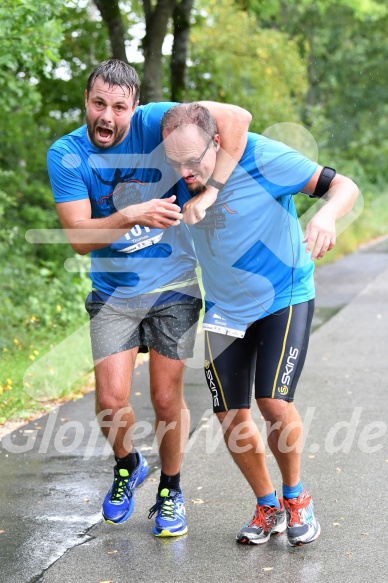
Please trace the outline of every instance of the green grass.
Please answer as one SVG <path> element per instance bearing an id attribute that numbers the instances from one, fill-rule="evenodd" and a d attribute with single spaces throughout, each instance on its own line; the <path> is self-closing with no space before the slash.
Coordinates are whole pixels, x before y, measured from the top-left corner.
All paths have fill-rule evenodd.
<path id="1" fill-rule="evenodd" d="M 55 324 L 48 326 L 40 326 L 36 329 L 22 327 L 15 331 L 7 346 L 2 349 L 0 364 L 0 425 L 11 418 L 27 419 L 39 412 L 43 413 L 52 408 L 52 402 L 62 399 L 73 398 L 84 391 L 85 383 L 91 383 L 88 374 L 91 368 L 89 339 L 85 332 L 85 325 L 88 319 L 84 321 L 78 321 L 77 325 L 66 329 L 59 327 Z M 76 333 L 81 328 L 82 334 Z"/>

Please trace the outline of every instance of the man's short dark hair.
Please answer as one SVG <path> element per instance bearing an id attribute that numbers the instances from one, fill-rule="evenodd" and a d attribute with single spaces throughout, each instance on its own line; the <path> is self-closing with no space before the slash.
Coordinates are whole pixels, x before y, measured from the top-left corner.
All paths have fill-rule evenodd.
<path id="1" fill-rule="evenodd" d="M 133 94 L 134 104 L 139 100 L 140 92 L 140 81 L 136 71 L 133 67 L 123 61 L 116 59 L 110 59 L 101 63 L 93 70 L 88 79 L 87 84 L 87 93 L 89 94 L 97 78 L 100 78 L 111 87 L 118 86 L 122 88 L 126 88 Z"/>
<path id="2" fill-rule="evenodd" d="M 178 104 L 167 111 L 164 115 L 161 121 L 161 126 L 162 134 L 164 130 L 172 131 L 182 126 L 191 125 L 195 125 L 202 129 L 210 138 L 215 136 L 218 132 L 216 123 L 210 112 L 207 108 L 196 102 L 188 104 Z"/>

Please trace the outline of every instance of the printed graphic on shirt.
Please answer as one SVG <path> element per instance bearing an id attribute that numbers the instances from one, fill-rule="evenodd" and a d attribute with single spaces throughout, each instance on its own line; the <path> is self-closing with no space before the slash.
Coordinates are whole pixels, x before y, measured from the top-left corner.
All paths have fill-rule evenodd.
<path id="1" fill-rule="evenodd" d="M 122 237 L 111 245 L 112 249 L 126 253 L 132 253 L 140 249 L 159 243 L 165 231 L 161 229 L 152 229 L 146 226 L 136 225 Z"/>
<path id="2" fill-rule="evenodd" d="M 206 239 L 210 253 L 215 257 L 215 252 L 212 248 L 211 238 L 213 238 L 216 230 L 226 228 L 226 219 L 225 210 L 230 214 L 238 214 L 238 212 L 230 208 L 225 202 L 220 205 L 213 205 L 207 210 L 205 218 L 201 221 L 195 224 L 195 228 L 201 230 L 205 231 Z M 227 194 L 228 197 L 232 197 L 235 191 L 231 190 Z"/>

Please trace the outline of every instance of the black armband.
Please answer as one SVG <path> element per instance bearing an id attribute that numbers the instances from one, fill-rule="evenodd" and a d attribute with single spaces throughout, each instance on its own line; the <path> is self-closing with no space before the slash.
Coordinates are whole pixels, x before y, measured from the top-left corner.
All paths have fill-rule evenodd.
<path id="1" fill-rule="evenodd" d="M 331 183 L 336 174 L 336 170 L 330 167 L 325 166 L 322 170 L 318 180 L 313 194 L 308 196 L 312 198 L 320 198 L 326 194 L 329 189 Z"/>

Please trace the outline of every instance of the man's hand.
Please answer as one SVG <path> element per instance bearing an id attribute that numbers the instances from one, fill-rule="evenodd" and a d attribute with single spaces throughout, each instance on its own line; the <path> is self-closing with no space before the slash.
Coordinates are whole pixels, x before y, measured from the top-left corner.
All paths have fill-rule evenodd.
<path id="1" fill-rule="evenodd" d="M 306 243 L 306 252 L 312 251 L 311 255 L 311 259 L 321 259 L 325 254 L 325 253 L 333 248 L 336 242 L 336 236 L 335 217 L 330 211 L 323 207 L 314 215 L 307 225 L 303 242 Z"/>
<path id="2" fill-rule="evenodd" d="M 206 209 L 208 208 L 217 200 L 218 190 L 212 187 L 207 187 L 203 192 L 193 197 L 183 205 L 183 222 L 189 225 L 193 225 L 205 218 L 206 214 Z"/>
<path id="3" fill-rule="evenodd" d="M 92 251 L 109 245 L 125 234 L 136 225 L 141 225 L 152 228 L 165 229 L 179 224 L 183 217 L 180 207 L 174 203 L 176 197 L 172 196 L 165 199 L 153 199 L 147 202 L 129 206 L 106 217 L 96 218 L 91 218 L 91 205 L 89 199 L 62 203 L 56 203 L 57 211 L 62 225 L 73 249 L 80 255 L 84 255 Z"/>
<path id="4" fill-rule="evenodd" d="M 175 195 L 165 199 L 153 199 L 147 202 L 129 206 L 119 211 L 122 214 L 133 223 L 153 228 L 166 229 L 170 227 L 179 225 L 183 217 L 180 207 L 176 204 L 173 204 L 176 199 Z"/>
<path id="5" fill-rule="evenodd" d="M 324 206 L 314 215 L 307 225 L 305 235 L 303 242 L 307 243 L 306 248 L 306 252 L 312 251 L 311 259 L 321 259 L 325 253 L 333 248 L 336 242 L 336 221 L 351 211 L 358 196 L 359 192 L 357 185 L 349 178 L 337 173 L 333 179 L 329 189 L 322 199 L 326 201 Z M 308 194 L 313 194 L 315 190 L 322 169 L 319 165 L 316 171 L 302 191 Z"/>

